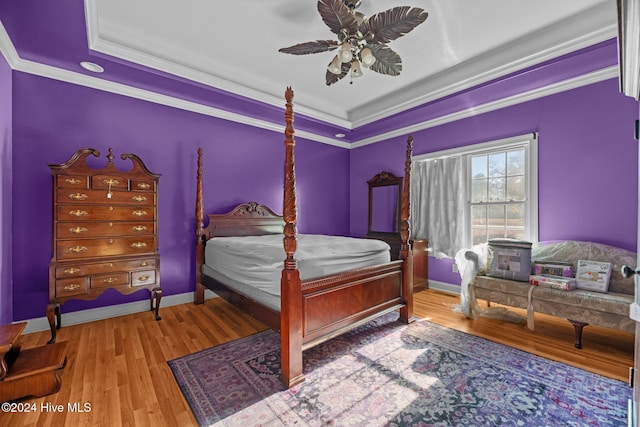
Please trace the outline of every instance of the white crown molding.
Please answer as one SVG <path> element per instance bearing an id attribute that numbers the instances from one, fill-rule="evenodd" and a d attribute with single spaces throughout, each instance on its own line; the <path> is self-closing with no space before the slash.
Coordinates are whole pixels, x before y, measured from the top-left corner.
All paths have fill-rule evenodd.
<path id="1" fill-rule="evenodd" d="M 0 21 L 0 50 L 12 69 L 23 72 L 100 90 L 201 114 L 276 132 L 284 132 L 284 126 L 221 110 L 216 108 L 145 90 L 58 68 L 26 60 L 20 58 L 4 27 Z M 302 138 L 346 149 L 353 149 L 389 139 L 491 111 L 609 79 L 618 77 L 618 67 L 614 66 L 568 80 L 507 98 L 453 113 L 420 123 L 349 143 L 309 132 L 296 130 L 296 136 Z"/>
<path id="2" fill-rule="evenodd" d="M 476 86 L 545 61 L 573 52 L 617 36 L 617 24 L 610 14 L 610 5 L 603 3 L 568 19 L 521 38 L 468 61 L 397 92 L 364 105 L 349 113 L 349 120 L 297 103 L 295 112 L 347 129 L 352 130 L 435 100 Z M 90 49 L 205 85 L 218 88 L 273 106 L 281 106 L 281 99 L 238 83 L 170 61 L 101 37 L 99 27 L 98 0 L 86 0 L 86 23 Z M 555 43 L 557 39 L 569 41 L 559 44 Z M 123 33 L 124 29 L 115 33 Z"/>
<path id="3" fill-rule="evenodd" d="M 535 65 L 617 37 L 617 22 L 606 22 L 610 5 L 602 4 L 562 22 L 521 38 L 456 66 L 428 79 L 424 82 L 406 88 L 401 92 L 385 98 L 384 102 L 391 107 L 385 109 L 360 107 L 356 113 L 362 118 L 353 117 L 353 129 L 424 104 L 473 87 Z M 405 93 L 424 94 L 413 97 L 407 101 L 401 101 L 409 98 Z M 569 41 L 560 44 L 554 43 L 557 39 Z"/>
<path id="4" fill-rule="evenodd" d="M 357 148 L 389 139 L 413 133 L 430 128 L 471 117 L 481 114 L 559 93 L 581 87 L 618 77 L 618 66 L 612 66 L 571 79 L 519 94 L 506 98 L 473 107 L 413 125 L 398 129 L 369 138 L 360 140 L 351 144 L 350 148 Z"/>
<path id="5" fill-rule="evenodd" d="M 85 0 L 85 12 L 89 49 L 98 52 L 134 63 L 191 81 L 203 84 L 207 86 L 221 89 L 272 106 L 281 107 L 282 99 L 223 78 L 188 67 L 178 63 L 143 52 L 103 38 L 100 35 L 99 27 L 98 0 Z M 352 122 L 306 106 L 296 102 L 296 113 L 309 116 L 346 129 L 352 129 Z"/>
<path id="6" fill-rule="evenodd" d="M 20 58 L 5 28 L 0 20 L 0 51 L 11 68 L 15 69 Z"/>
<path id="7" fill-rule="evenodd" d="M 61 81 L 133 98 L 222 119 L 280 133 L 284 132 L 284 125 L 276 124 L 193 102 L 125 85 L 35 62 L 21 59 L 18 55 L 4 27 L 0 21 L 0 49 L 13 70 Z M 348 148 L 350 144 L 346 142 L 337 140 L 308 132 L 297 130 L 295 136 L 343 148 Z"/>

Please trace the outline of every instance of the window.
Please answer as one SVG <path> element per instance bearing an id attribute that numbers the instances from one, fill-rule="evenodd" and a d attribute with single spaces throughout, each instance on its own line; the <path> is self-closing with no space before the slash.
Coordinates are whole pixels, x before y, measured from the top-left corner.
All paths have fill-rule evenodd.
<path id="1" fill-rule="evenodd" d="M 526 180 L 526 154 L 524 148 L 495 151 L 484 154 L 476 154 L 470 155 L 471 171 L 470 176 L 471 180 L 470 209 L 472 243 L 476 244 L 484 242 L 492 238 L 503 237 L 525 239 L 526 230 L 525 215 L 527 201 Z"/>
<path id="2" fill-rule="evenodd" d="M 411 184 L 412 196 L 411 228 L 413 237 L 428 239 L 436 255 L 454 257 L 456 251 L 498 237 L 505 237 L 537 241 L 537 134 L 529 134 L 413 157 L 415 174 L 412 170 Z M 453 160 L 462 166 L 448 168 L 444 165 Z"/>

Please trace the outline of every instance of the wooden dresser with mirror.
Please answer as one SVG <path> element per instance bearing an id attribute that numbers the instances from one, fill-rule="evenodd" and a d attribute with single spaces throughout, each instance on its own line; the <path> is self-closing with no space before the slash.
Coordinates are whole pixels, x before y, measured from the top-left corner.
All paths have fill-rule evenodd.
<path id="1" fill-rule="evenodd" d="M 403 177 L 399 177 L 390 172 L 383 171 L 377 174 L 367 182 L 369 187 L 368 206 L 368 228 L 367 237 L 386 241 L 391 247 L 391 254 L 392 260 L 398 259 L 400 250 L 401 240 L 399 232 L 399 223 Z M 413 258 L 414 288 L 428 288 L 428 245 L 425 239 L 411 239 Z"/>
<path id="2" fill-rule="evenodd" d="M 88 147 L 77 151 L 66 163 L 49 165 L 53 176 L 53 254 L 49 269 L 49 300 L 47 315 L 51 330 L 51 343 L 56 341 L 56 331 L 61 325 L 60 305 L 69 300 L 93 300 L 110 288 L 125 295 L 144 289 L 150 290 L 150 309 L 155 311 L 156 320 L 161 320 L 158 313 L 162 292 L 160 285 L 160 260 L 158 246 L 157 196 L 159 175 L 150 172 L 139 157 L 133 154 L 121 154 L 121 160 L 131 160 L 133 167 L 126 172 L 115 167 L 113 152 L 109 149 L 106 166 L 101 169 L 94 169 L 86 163 L 89 156 L 99 157 L 101 153 Z"/>

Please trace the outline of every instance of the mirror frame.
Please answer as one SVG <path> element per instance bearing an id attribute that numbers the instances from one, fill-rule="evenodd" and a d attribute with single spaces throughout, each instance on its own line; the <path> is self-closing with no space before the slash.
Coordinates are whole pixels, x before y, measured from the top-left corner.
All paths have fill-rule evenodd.
<path id="1" fill-rule="evenodd" d="M 373 178 L 367 181 L 369 188 L 368 211 L 368 235 L 395 235 L 399 234 L 401 200 L 403 177 L 399 177 L 390 172 L 382 171 L 374 176 Z M 394 231 L 392 232 L 380 231 L 372 230 L 373 208 L 373 189 L 386 186 L 397 186 L 398 192 L 397 190 Z"/>

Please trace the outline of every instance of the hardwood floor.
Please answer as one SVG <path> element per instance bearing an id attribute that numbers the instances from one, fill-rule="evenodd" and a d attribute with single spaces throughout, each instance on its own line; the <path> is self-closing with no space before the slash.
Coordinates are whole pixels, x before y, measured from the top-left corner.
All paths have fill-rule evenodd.
<path id="1" fill-rule="evenodd" d="M 58 341 L 69 340 L 68 361 L 62 376 L 62 385 L 59 393 L 41 398 L 25 400 L 33 411 L 18 413 L 0 413 L 0 425 L 17 426 L 188 426 L 197 424 L 173 377 L 166 361 L 263 330 L 264 326 L 219 299 L 210 299 L 203 305 L 185 304 L 161 308 L 162 320 L 157 322 L 149 311 L 75 326 L 64 326 L 58 332 Z M 621 380 L 627 381 L 629 367 L 633 364 L 633 334 L 590 326 L 584 329 L 583 350 L 573 348 L 573 327 L 564 320 L 536 314 L 536 331 L 529 331 L 526 326 L 490 319 L 467 319 L 451 310 L 458 301 L 458 296 L 432 290 L 425 290 L 415 294 L 415 312 L 417 316 L 441 324 Z M 24 349 L 46 344 L 50 336 L 49 332 L 26 334 L 22 340 Z M 86 412 L 70 412 L 69 405 L 81 408 Z M 62 412 L 51 411 L 58 405 L 62 405 Z"/>

